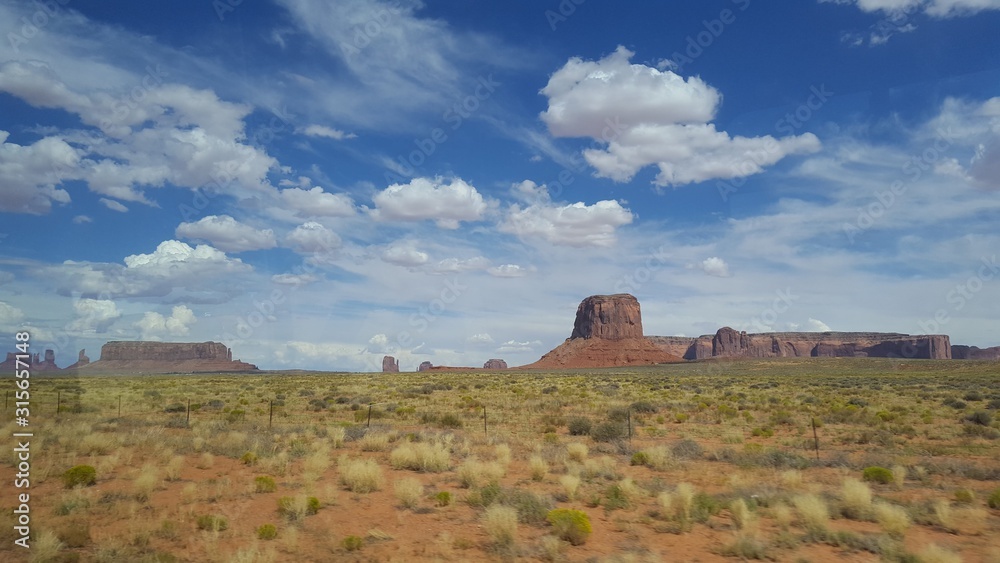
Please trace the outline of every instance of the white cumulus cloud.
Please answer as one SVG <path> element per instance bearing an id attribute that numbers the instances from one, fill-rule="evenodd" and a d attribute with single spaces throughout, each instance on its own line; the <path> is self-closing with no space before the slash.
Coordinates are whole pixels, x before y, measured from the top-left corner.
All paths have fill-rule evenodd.
<path id="1" fill-rule="evenodd" d="M 633 221 L 633 216 L 631 211 L 621 206 L 617 201 L 606 200 L 590 205 L 580 202 L 569 204 L 556 204 L 549 201 L 548 193 L 543 186 L 539 188 L 532 185 L 528 190 L 521 190 L 522 193 L 531 193 L 535 202 L 524 206 L 520 204 L 511 204 L 504 219 L 499 226 L 499 231 L 513 234 L 524 240 L 541 239 L 553 244 L 578 247 L 590 246 L 607 247 L 613 245 L 616 240 L 616 229 Z M 518 186 L 525 186 L 524 182 Z"/>
<path id="2" fill-rule="evenodd" d="M 405 267 L 416 267 L 424 264 L 428 262 L 429 258 L 428 253 L 418 250 L 412 243 L 404 242 L 391 245 L 382 252 L 381 259 L 386 262 L 392 264 Z"/>
<path id="3" fill-rule="evenodd" d="M 731 277 L 728 264 L 723 259 L 716 257 L 710 257 L 701 262 L 698 267 L 708 275 L 718 277 Z"/>
<path id="4" fill-rule="evenodd" d="M 122 316 L 113 300 L 85 299 L 74 301 L 74 310 L 77 316 L 67 328 L 72 331 L 105 333 L 116 320 Z"/>
<path id="5" fill-rule="evenodd" d="M 810 332 L 830 332 L 831 328 L 825 323 L 817 319 L 809 318 L 806 326 L 806 330 Z"/>
<path id="6" fill-rule="evenodd" d="M 189 326 L 198 322 L 192 310 L 183 304 L 173 307 L 170 316 L 165 316 L 157 312 L 146 312 L 142 318 L 133 325 L 140 331 L 142 340 L 159 340 L 166 336 L 186 336 L 189 332 Z"/>
<path id="7" fill-rule="evenodd" d="M 311 221 L 299 225 L 285 237 L 285 244 L 302 254 L 312 254 L 316 259 L 332 257 L 342 244 L 339 236 L 328 228 L 316 222 Z"/>
<path id="8" fill-rule="evenodd" d="M 321 187 L 312 187 L 311 189 L 293 188 L 281 190 L 280 196 L 285 208 L 295 211 L 298 217 L 348 217 L 355 214 L 355 208 L 353 200 L 345 194 L 335 194 L 324 191 Z"/>
<path id="9" fill-rule="evenodd" d="M 673 186 L 715 179 L 728 179 L 756 174 L 790 154 L 816 152 L 820 141 L 811 133 L 777 139 L 770 137 L 732 137 L 712 124 L 722 98 L 718 91 L 697 77 L 683 78 L 673 72 L 628 62 L 634 53 L 620 46 L 615 52 L 598 61 L 587 61 L 574 57 L 554 73 L 541 93 L 548 97 L 548 109 L 540 115 L 554 136 L 593 138 L 607 147 L 584 150 L 584 157 L 600 176 L 623 182 L 629 181 L 642 168 L 655 164 L 660 170 L 653 183 L 658 186 Z"/>
<path id="10" fill-rule="evenodd" d="M 371 212 L 376 219 L 384 221 L 413 221 L 434 220 L 439 227 L 447 229 L 457 229 L 461 222 L 479 221 L 489 206 L 480 193 L 473 186 L 458 178 L 447 180 L 440 177 L 435 178 L 416 178 L 405 184 L 394 184 L 372 197 L 377 208 Z"/>
<path id="11" fill-rule="evenodd" d="M 215 247 L 226 252 L 237 252 L 273 248 L 276 244 L 275 235 L 271 229 L 256 229 L 250 226 L 239 222 L 229 215 L 209 215 L 193 223 L 180 223 L 175 232 L 176 236 L 183 238 L 204 240 L 210 243 Z"/>

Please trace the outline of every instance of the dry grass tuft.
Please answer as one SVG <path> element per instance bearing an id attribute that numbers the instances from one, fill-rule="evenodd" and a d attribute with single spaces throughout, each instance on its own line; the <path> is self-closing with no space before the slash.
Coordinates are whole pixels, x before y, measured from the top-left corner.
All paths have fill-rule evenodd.
<path id="1" fill-rule="evenodd" d="M 578 489 L 581 481 L 579 477 L 572 475 L 564 475 L 560 477 L 559 481 L 562 488 L 562 492 L 566 500 L 569 501 L 576 499 Z"/>
<path id="2" fill-rule="evenodd" d="M 394 493 L 401 506 L 408 509 L 413 509 L 417 507 L 424 493 L 424 487 L 420 481 L 411 477 L 406 477 L 395 481 L 394 486 Z"/>
<path id="3" fill-rule="evenodd" d="M 384 480 L 381 469 L 374 460 L 366 459 L 342 459 L 340 466 L 340 475 L 341 483 L 349 490 L 356 493 L 367 493 L 380 490 L 383 486 Z"/>
<path id="4" fill-rule="evenodd" d="M 856 520 L 864 520 L 870 518 L 872 514 L 872 492 L 869 486 L 855 478 L 851 477 L 847 477 L 842 483 L 841 492 L 841 512 L 845 517 Z"/>
<path id="5" fill-rule="evenodd" d="M 902 507 L 880 502 L 876 502 L 874 506 L 875 519 L 886 533 L 892 537 L 899 539 L 903 537 L 911 524 L 911 520 L 906 510 Z"/>
<path id="6" fill-rule="evenodd" d="M 422 443 L 405 443 L 393 449 L 390 455 L 390 465 L 396 469 L 407 469 L 416 471 L 437 472 L 447 471 L 450 466 L 450 454 L 447 447 L 441 443 Z"/>
<path id="7" fill-rule="evenodd" d="M 458 475 L 461 485 L 466 488 L 478 488 L 490 483 L 498 483 L 501 478 L 505 475 L 506 471 L 504 467 L 497 462 L 481 462 L 473 458 L 469 458 L 458 467 Z"/>
<path id="8" fill-rule="evenodd" d="M 518 518 L 516 509 L 508 506 L 497 504 L 493 504 L 487 508 L 482 518 L 483 527 L 492 540 L 494 545 L 502 547 L 510 547 L 515 543 L 518 533 Z"/>
<path id="9" fill-rule="evenodd" d="M 388 448 L 390 440 L 388 434 L 380 432 L 367 432 L 358 442 L 362 451 L 371 452 L 379 452 L 386 451 Z"/>
<path id="10" fill-rule="evenodd" d="M 549 469 L 548 463 L 539 455 L 532 455 L 529 460 L 529 468 L 532 480 L 536 481 L 540 481 L 544 480 L 548 473 Z"/>
<path id="11" fill-rule="evenodd" d="M 582 463 L 586 460 L 589 450 L 585 444 L 577 442 L 574 442 L 567 445 L 567 455 L 570 460 Z"/>
<path id="12" fill-rule="evenodd" d="M 932 543 L 919 552 L 918 557 L 920 563 L 962 563 L 962 558 L 956 553 L 948 549 L 944 548 Z"/>
<path id="13" fill-rule="evenodd" d="M 793 497 L 792 502 L 796 509 L 803 526 L 812 534 L 821 535 L 825 535 L 829 518 L 829 514 L 827 506 L 823 499 L 816 495 L 812 494 L 801 494 Z"/>

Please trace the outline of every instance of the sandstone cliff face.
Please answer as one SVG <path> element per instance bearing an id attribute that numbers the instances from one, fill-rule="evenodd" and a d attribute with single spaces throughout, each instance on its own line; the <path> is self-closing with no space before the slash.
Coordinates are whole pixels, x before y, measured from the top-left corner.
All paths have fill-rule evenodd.
<path id="1" fill-rule="evenodd" d="M 418 372 L 428 371 L 430 370 L 434 367 L 432 363 L 429 361 L 423 361 L 418 367 Z"/>
<path id="2" fill-rule="evenodd" d="M 724 327 L 714 335 L 706 335 L 692 339 L 676 337 L 650 337 L 651 341 L 665 351 L 682 356 L 686 359 L 700 359 L 713 357 L 746 358 L 791 357 L 891 357 L 921 359 L 948 359 L 952 357 L 952 349 L 948 335 L 934 335 L 914 336 L 896 333 L 842 332 L 809 333 L 805 332 L 747 333 Z"/>
<path id="3" fill-rule="evenodd" d="M 498 370 L 501 369 L 507 369 L 508 367 L 507 363 L 502 359 L 489 359 L 486 363 L 485 361 L 483 368 L 486 369 Z"/>
<path id="4" fill-rule="evenodd" d="M 631 338 L 643 338 L 640 307 L 636 298 L 629 294 L 616 294 L 614 295 L 597 295 L 588 297 L 582 301 L 578 307 L 571 339 L 582 338 L 599 338 L 607 340 L 619 340 Z"/>
<path id="5" fill-rule="evenodd" d="M 383 356 L 382 365 L 382 373 L 395 373 L 399 372 L 399 368 L 398 361 L 392 356 Z"/>
<path id="6" fill-rule="evenodd" d="M 975 346 L 955 345 L 951 347 L 953 359 L 984 360 L 1000 360 L 1000 346 L 985 348 L 979 348 Z"/>

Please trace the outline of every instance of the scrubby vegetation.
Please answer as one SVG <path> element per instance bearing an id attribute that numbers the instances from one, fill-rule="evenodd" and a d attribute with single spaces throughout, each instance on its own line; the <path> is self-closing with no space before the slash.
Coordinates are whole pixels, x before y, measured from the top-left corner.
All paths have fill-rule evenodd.
<path id="1" fill-rule="evenodd" d="M 54 560 L 135 561 L 209 560 L 246 561 L 362 558 L 366 560 L 670 560 L 665 543 L 703 542 L 715 557 L 785 561 L 864 558 L 898 561 L 990 560 L 986 539 L 1000 536 L 1000 434 L 995 364 L 839 358 L 695 363 L 662 367 L 551 373 L 458 373 L 229 376 L 37 379 L 33 386 L 42 413 L 49 393 L 76 394 L 80 405 L 46 421 L 40 416 L 32 453 L 32 516 L 39 553 Z M 0 466 L 0 478 L 11 481 L 17 467 L 7 455 Z M 0 560 L 15 560 L 8 541 L 0 546 Z M 9 509 L 0 518 L 2 529 L 13 530 Z M 175 409 L 191 401 L 190 421 Z"/>

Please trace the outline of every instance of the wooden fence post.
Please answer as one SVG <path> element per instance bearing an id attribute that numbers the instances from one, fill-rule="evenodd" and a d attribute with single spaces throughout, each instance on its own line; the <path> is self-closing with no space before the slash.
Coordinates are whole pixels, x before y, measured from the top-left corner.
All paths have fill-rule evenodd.
<path id="1" fill-rule="evenodd" d="M 369 404 L 368 414 L 367 419 L 367 427 L 370 428 L 371 415 L 372 409 L 372 404 Z"/>

